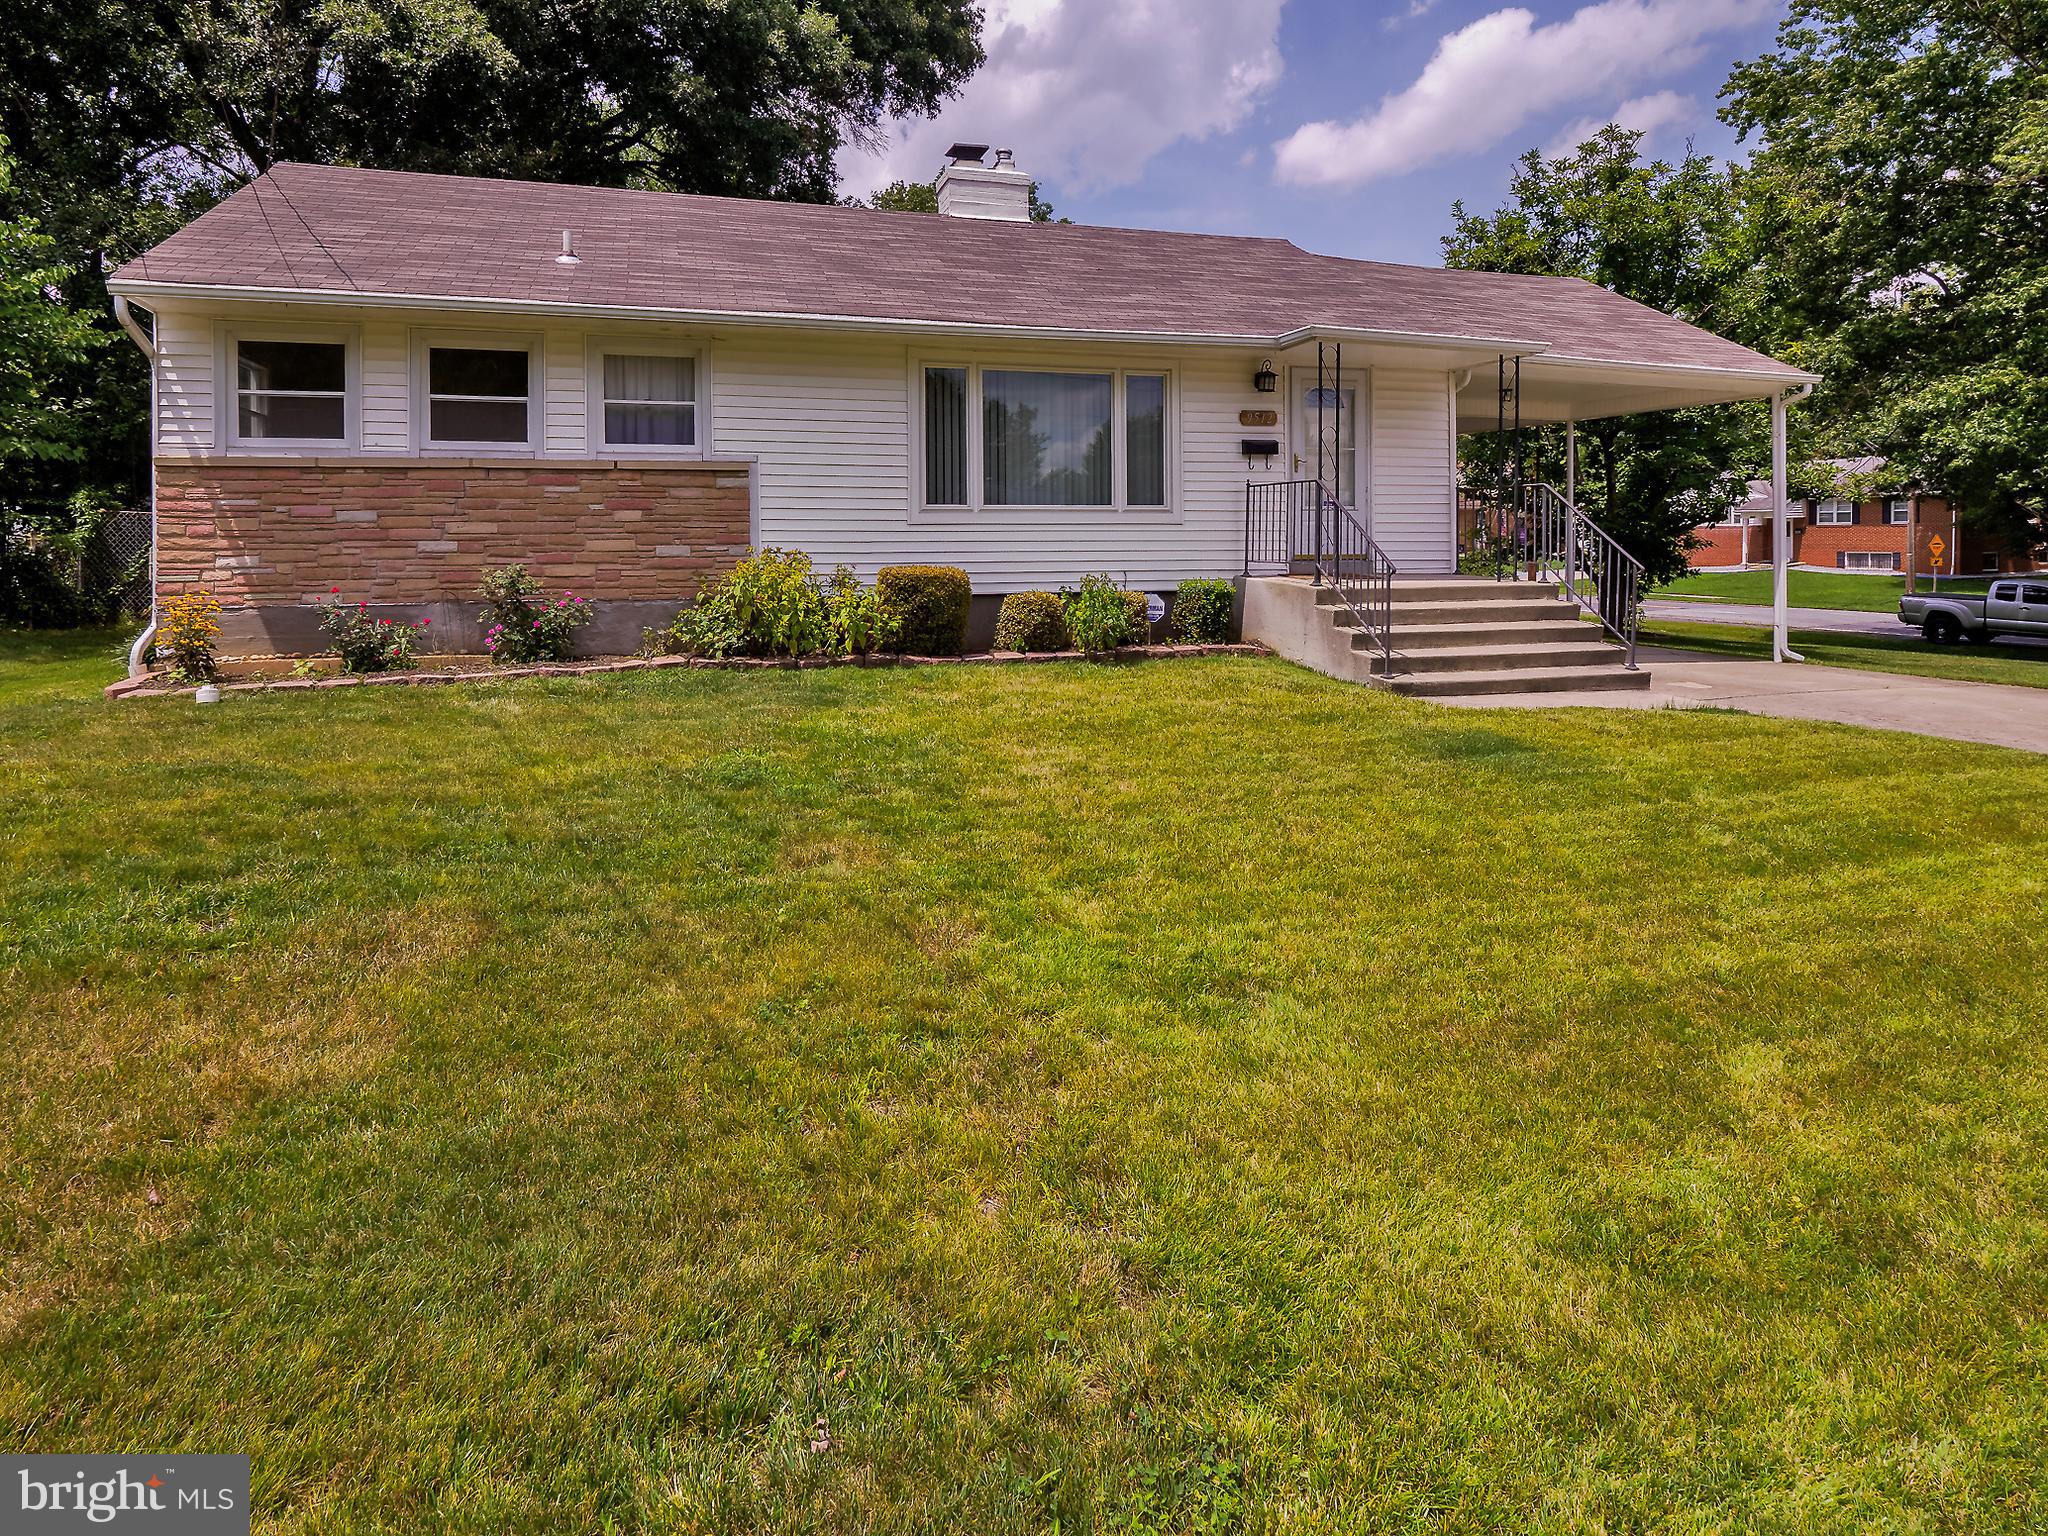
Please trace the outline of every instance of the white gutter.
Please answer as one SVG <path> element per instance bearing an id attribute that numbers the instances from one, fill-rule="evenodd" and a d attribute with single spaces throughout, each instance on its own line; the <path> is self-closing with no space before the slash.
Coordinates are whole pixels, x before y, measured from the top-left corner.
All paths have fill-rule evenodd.
<path id="1" fill-rule="evenodd" d="M 158 383 L 157 350 L 152 335 L 145 333 L 135 318 L 127 299 L 119 292 L 112 296 L 116 319 L 142 351 L 148 361 L 150 376 L 150 400 L 147 430 L 151 449 L 149 459 L 149 506 L 150 518 L 149 581 L 151 608 L 149 622 L 131 647 L 128 657 L 128 674 L 131 679 L 145 671 L 144 661 L 158 628 L 157 567 L 158 519 L 155 446 L 158 420 Z"/>

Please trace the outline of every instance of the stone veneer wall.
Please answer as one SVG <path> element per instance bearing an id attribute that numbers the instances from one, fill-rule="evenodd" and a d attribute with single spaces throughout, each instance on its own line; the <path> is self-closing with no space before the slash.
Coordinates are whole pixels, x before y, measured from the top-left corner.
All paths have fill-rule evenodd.
<path id="1" fill-rule="evenodd" d="M 475 587 L 484 568 L 521 561 L 554 590 L 568 588 L 599 605 L 586 650 L 629 649 L 642 623 L 659 622 L 742 556 L 751 538 L 750 475 L 745 464 L 677 464 L 605 459 L 566 461 L 300 459 L 288 461 L 165 459 L 158 463 L 158 595 L 207 590 L 223 604 L 224 647 L 319 648 L 314 607 L 334 590 L 396 615 L 434 617 L 436 649 L 469 649 L 477 645 Z"/>

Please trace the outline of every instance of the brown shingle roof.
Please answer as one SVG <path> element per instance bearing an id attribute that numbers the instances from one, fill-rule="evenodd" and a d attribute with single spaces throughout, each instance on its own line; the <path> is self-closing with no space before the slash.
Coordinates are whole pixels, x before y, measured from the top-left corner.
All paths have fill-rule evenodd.
<path id="1" fill-rule="evenodd" d="M 1581 280 L 1399 266 L 1311 254 L 1284 240 L 1067 225 L 1038 225 L 828 206 L 293 164 L 277 167 L 115 274 L 119 281 L 497 301 L 512 306 L 575 304 L 724 315 L 836 316 L 930 324 L 1273 339 L 1308 326 L 1546 342 L 1554 355 L 1605 361 L 1793 373 L 1772 359 Z M 561 229 L 573 229 L 580 265 L 556 265 Z"/>

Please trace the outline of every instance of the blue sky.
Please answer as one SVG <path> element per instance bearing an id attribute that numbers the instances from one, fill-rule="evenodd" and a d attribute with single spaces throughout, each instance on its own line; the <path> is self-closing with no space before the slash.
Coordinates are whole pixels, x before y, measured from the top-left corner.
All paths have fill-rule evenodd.
<path id="1" fill-rule="evenodd" d="M 1464 0 L 988 0 L 985 38 L 991 60 L 935 120 L 897 124 L 885 144 L 841 157 L 843 190 L 860 194 L 898 175 L 930 178 L 947 144 L 961 138 L 1010 147 L 1060 212 L 1082 222 L 1284 236 L 1313 251 L 1436 265 L 1455 197 L 1477 211 L 1499 205 L 1516 155 L 1531 147 L 1554 151 L 1607 120 L 1645 129 L 1650 150 L 1675 155 L 1688 139 L 1717 156 L 1739 153 L 1732 133 L 1715 118 L 1716 97 L 1732 63 L 1769 48 L 1785 0 L 1533 0 L 1516 6 Z"/>

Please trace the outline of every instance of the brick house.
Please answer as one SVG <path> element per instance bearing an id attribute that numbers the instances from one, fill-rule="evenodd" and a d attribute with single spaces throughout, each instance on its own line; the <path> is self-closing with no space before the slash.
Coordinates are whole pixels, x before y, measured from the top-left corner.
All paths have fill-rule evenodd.
<path id="1" fill-rule="evenodd" d="M 1787 397 L 1814 377 L 1603 289 L 1574 280 L 1396 266 L 1314 255 L 1285 240 L 1030 224 L 1027 177 L 1002 153 L 959 145 L 938 178 L 938 215 L 291 164 L 279 165 L 110 277 L 118 314 L 151 358 L 156 594 L 217 594 L 227 649 L 300 650 L 317 645 L 315 604 L 336 589 L 394 617 L 431 617 L 439 644 L 474 648 L 477 580 L 484 568 L 516 559 L 597 605 L 588 648 L 624 650 L 754 544 L 804 549 L 822 569 L 934 561 L 967 569 L 984 629 L 1001 594 L 1108 572 L 1145 591 L 1245 570 L 1250 481 L 1312 463 L 1406 575 L 1455 570 L 1456 437 L 1495 424 L 1497 371 L 1517 369 L 1522 421 L 1581 421 L 1630 412 Z"/>
<path id="2" fill-rule="evenodd" d="M 1960 520 L 1945 496 L 1907 487 L 1859 500 L 1844 497 L 1796 499 L 1788 504 L 1791 563 L 1817 568 L 1851 571 L 1899 572 L 1907 569 L 1909 553 L 1917 551 L 1911 567 L 1922 575 L 1963 576 L 2039 569 L 2037 553 L 2019 549 Z M 1700 525 L 1696 530 L 1704 545 L 1691 558 L 1695 569 L 1723 569 L 1768 563 L 1773 558 L 1769 483 L 1752 480 L 1748 496 L 1717 523 Z M 1881 473 L 1883 460 L 1866 457 L 1823 461 L 1838 474 L 1866 480 Z"/>

